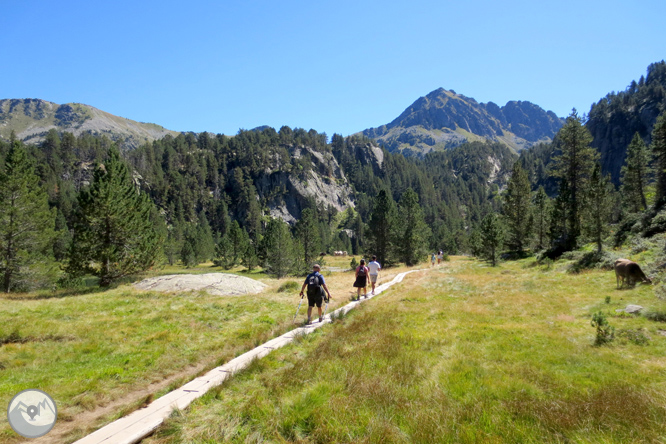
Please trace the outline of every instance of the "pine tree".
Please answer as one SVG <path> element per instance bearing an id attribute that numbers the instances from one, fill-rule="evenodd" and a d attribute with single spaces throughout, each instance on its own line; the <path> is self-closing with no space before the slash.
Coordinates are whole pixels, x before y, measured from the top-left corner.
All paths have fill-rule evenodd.
<path id="1" fill-rule="evenodd" d="M 307 208 L 302 211 L 300 220 L 296 224 L 295 229 L 296 233 L 296 237 L 302 249 L 302 260 L 298 268 L 306 272 L 310 270 L 315 260 L 319 255 L 321 248 L 318 230 L 318 223 L 315 212 L 311 208 Z"/>
<path id="2" fill-rule="evenodd" d="M 542 185 L 540 186 L 535 195 L 532 208 L 532 212 L 534 224 L 534 231 L 536 238 L 536 250 L 543 250 L 546 246 L 546 239 L 548 232 L 550 221 L 550 215 L 551 211 L 550 206 L 550 201 Z"/>
<path id="3" fill-rule="evenodd" d="M 212 231 L 208 222 L 205 212 L 202 209 L 198 214 L 197 219 L 197 223 L 195 231 L 195 241 L 193 245 L 195 254 L 198 262 L 206 262 L 211 260 L 215 254 L 215 244 Z"/>
<path id="4" fill-rule="evenodd" d="M 3 291 L 7 293 L 18 288 L 28 288 L 34 283 L 41 281 L 43 277 L 48 275 L 49 269 L 48 265 L 52 260 L 53 249 L 55 212 L 49 209 L 46 191 L 39 185 L 39 179 L 34 170 L 21 143 L 14 139 L 5 159 L 4 171 L 0 171 L 0 284 Z"/>
<path id="5" fill-rule="evenodd" d="M 483 251 L 483 257 L 490 262 L 492 266 L 496 266 L 499 260 L 500 252 L 503 245 L 504 237 L 504 230 L 499 216 L 495 213 L 491 211 L 482 221 L 480 227 L 480 234 Z"/>
<path id="6" fill-rule="evenodd" d="M 561 154 L 553 160 L 554 164 L 552 175 L 568 183 L 569 197 L 566 203 L 567 223 L 566 237 L 563 242 L 566 249 L 571 250 L 576 248 L 581 231 L 581 213 L 585 190 L 599 153 L 590 146 L 593 137 L 585 127 L 583 118 L 579 117 L 575 108 L 558 133 L 556 137 L 559 142 L 558 147 Z"/>
<path id="7" fill-rule="evenodd" d="M 647 149 L 643 140 L 637 131 L 627 149 L 627 156 L 624 165 L 621 170 L 621 174 L 622 194 L 624 205 L 629 208 L 631 212 L 636 213 L 647 208 L 645 190 L 648 174 L 648 158 Z"/>
<path id="8" fill-rule="evenodd" d="M 597 163 L 594 168 L 589 184 L 584 214 L 584 225 L 585 231 L 593 240 L 596 244 L 598 253 L 602 252 L 602 243 L 604 236 L 608 233 L 609 221 L 612 209 L 613 197 L 614 189 L 609 176 L 604 177 L 601 171 L 601 166 Z"/>
<path id="9" fill-rule="evenodd" d="M 113 146 L 108 152 L 108 158 L 106 162 L 95 167 L 92 183 L 89 188 L 81 191 L 78 197 L 79 207 L 68 267 L 70 274 L 90 273 L 100 278 L 99 284 L 103 287 L 109 286 L 116 279 L 146 270 L 154 265 L 159 255 L 159 247 L 161 241 L 154 227 L 152 218 L 153 204 L 144 193 L 139 191 L 133 182 L 128 168 L 121 159 L 119 151 Z"/>
<path id="10" fill-rule="evenodd" d="M 395 250 L 393 242 L 394 231 L 396 227 L 397 212 L 395 203 L 390 195 L 385 190 L 381 190 L 375 198 L 367 230 L 367 246 L 366 250 L 369 255 L 376 255 L 378 262 L 384 266 L 388 266 L 395 262 L 394 254 Z"/>
<path id="11" fill-rule="evenodd" d="M 655 161 L 656 176 L 657 182 L 656 197 L 655 208 L 661 208 L 666 202 L 666 111 L 658 117 L 653 129 L 652 134 L 651 150 Z"/>
<path id="12" fill-rule="evenodd" d="M 242 253 L 241 260 L 241 264 L 246 267 L 249 272 L 259 265 L 259 259 L 256 250 L 255 243 L 250 238 L 248 233 L 243 229 L 243 235 L 246 240 L 245 247 Z"/>
<path id="13" fill-rule="evenodd" d="M 298 259 L 294 252 L 293 240 L 288 225 L 280 219 L 271 219 L 267 225 L 265 234 L 262 243 L 262 255 L 264 268 L 268 274 L 277 278 L 282 278 L 293 272 Z"/>
<path id="14" fill-rule="evenodd" d="M 503 196 L 504 205 L 503 211 L 508 223 L 509 238 L 507 244 L 513 250 L 519 253 L 523 251 L 529 239 L 531 232 L 531 224 L 532 220 L 530 216 L 531 192 L 531 188 L 527 172 L 521 166 L 519 162 L 514 162 L 513 171 L 510 179 L 507 185 L 507 189 Z"/>
<path id="15" fill-rule="evenodd" d="M 217 246 L 215 264 L 223 266 L 226 269 L 230 269 L 238 265 L 244 257 L 248 258 L 246 255 L 250 240 L 246 231 L 239 226 L 238 222 L 234 220 L 230 225 L 227 233 L 220 238 Z M 250 265 L 253 265 L 250 260 Z"/>
<path id="16" fill-rule="evenodd" d="M 427 245 L 430 234 L 430 230 L 425 222 L 422 209 L 420 205 L 418 196 L 413 189 L 409 188 L 405 192 L 400 200 L 398 207 L 398 216 L 396 245 L 399 252 L 400 260 L 409 266 L 415 265 L 426 258 L 427 252 Z"/>
<path id="17" fill-rule="evenodd" d="M 555 199 L 551 209 L 549 235 L 551 243 L 551 248 L 560 252 L 560 255 L 566 248 L 566 242 L 568 238 L 568 227 L 567 223 L 568 219 L 568 204 L 570 197 L 567 181 L 563 180 L 560 184 L 558 196 Z"/>
<path id="18" fill-rule="evenodd" d="M 61 261 L 65 260 L 71 246 L 72 237 L 65 218 L 62 212 L 58 208 L 55 223 L 55 237 L 53 245 L 53 250 L 54 256 L 57 261 Z"/>

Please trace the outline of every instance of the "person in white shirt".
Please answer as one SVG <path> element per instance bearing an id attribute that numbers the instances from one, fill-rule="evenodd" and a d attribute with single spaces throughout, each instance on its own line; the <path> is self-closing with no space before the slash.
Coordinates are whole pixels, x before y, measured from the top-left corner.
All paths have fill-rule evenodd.
<path id="1" fill-rule="evenodd" d="M 377 280 L 379 272 L 381 269 L 381 265 L 376 261 L 376 257 L 374 254 L 372 257 L 372 261 L 368 264 L 369 274 L 372 286 L 372 295 L 376 294 L 375 293 L 375 287 Z"/>

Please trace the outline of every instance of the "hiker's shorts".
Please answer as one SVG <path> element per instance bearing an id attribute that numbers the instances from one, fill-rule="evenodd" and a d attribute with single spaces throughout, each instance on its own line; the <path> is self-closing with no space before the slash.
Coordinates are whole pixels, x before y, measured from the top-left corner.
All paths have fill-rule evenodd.
<path id="1" fill-rule="evenodd" d="M 315 305 L 318 307 L 322 307 L 323 297 L 320 292 L 320 294 L 316 295 L 312 295 L 308 294 L 308 301 L 309 307 L 314 307 Z"/>
<path id="2" fill-rule="evenodd" d="M 369 275 L 371 283 L 376 283 L 377 281 L 378 275 L 376 274 L 371 274 Z"/>

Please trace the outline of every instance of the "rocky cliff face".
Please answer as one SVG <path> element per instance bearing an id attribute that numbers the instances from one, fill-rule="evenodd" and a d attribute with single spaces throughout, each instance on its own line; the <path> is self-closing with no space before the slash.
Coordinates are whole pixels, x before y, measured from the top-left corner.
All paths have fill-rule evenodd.
<path id="1" fill-rule="evenodd" d="M 176 136 L 177 132 L 168 130 L 156 124 L 141 123 L 113 115 L 87 105 L 73 103 L 61 105 L 38 99 L 2 99 L 0 103 L 0 138 L 8 139 L 12 130 L 16 133 L 17 137 L 26 143 L 38 143 L 44 140 L 45 136 L 50 129 L 55 129 L 60 132 L 66 131 L 78 135 L 87 133 L 97 135 L 105 135 L 111 139 L 120 143 L 127 149 L 135 148 L 140 145 L 163 137 L 169 134 Z"/>
<path id="2" fill-rule="evenodd" d="M 287 149 L 293 159 L 305 159 L 311 167 L 301 172 L 292 171 L 288 172 L 283 169 L 267 169 L 255 179 L 254 184 L 261 199 L 265 200 L 271 216 L 280 218 L 289 223 L 295 223 L 301 216 L 302 209 L 308 201 L 313 201 L 319 206 L 326 208 L 331 207 L 341 211 L 354 206 L 351 189 L 343 172 L 335 158 L 329 151 L 323 153 L 306 146 L 291 146 Z"/>
<path id="3" fill-rule="evenodd" d="M 562 125 L 564 121 L 550 111 L 546 111 L 530 102 L 512 101 L 501 107 L 491 102 L 487 104 L 479 103 L 473 99 L 441 88 L 417 100 L 397 118 L 389 124 L 363 131 L 364 135 L 375 139 L 386 146 L 389 151 L 400 151 L 406 154 L 424 154 L 434 150 L 451 148 L 468 141 L 479 141 L 485 139 L 495 140 L 503 143 L 516 151 L 529 147 L 539 142 L 550 141 Z"/>

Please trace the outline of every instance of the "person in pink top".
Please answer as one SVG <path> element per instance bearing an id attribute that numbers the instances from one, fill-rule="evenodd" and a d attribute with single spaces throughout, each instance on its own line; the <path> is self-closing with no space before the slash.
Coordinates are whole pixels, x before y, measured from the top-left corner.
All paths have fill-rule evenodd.
<path id="1" fill-rule="evenodd" d="M 356 279 L 353 286 L 357 288 L 357 299 L 355 300 L 360 300 L 361 294 L 361 288 L 363 288 L 363 296 L 367 298 L 367 280 L 369 272 L 368 268 L 365 264 L 365 260 L 361 258 L 360 265 L 356 269 L 355 275 Z"/>

